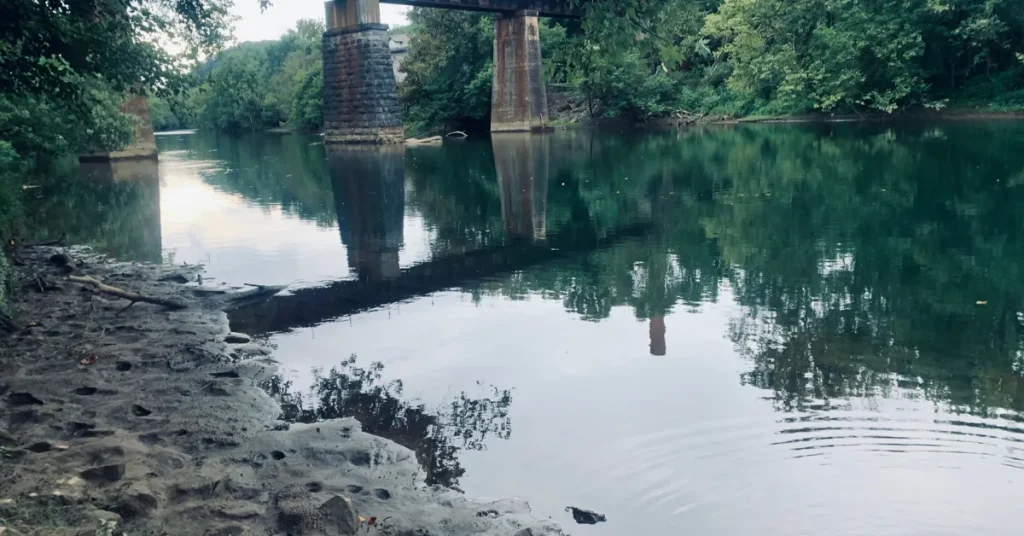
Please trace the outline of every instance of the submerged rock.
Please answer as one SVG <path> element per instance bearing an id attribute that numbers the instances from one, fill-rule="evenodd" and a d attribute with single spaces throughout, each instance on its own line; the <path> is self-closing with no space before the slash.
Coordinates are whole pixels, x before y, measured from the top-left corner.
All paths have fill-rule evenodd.
<path id="1" fill-rule="evenodd" d="M 232 332 L 227 335 L 224 340 L 227 344 L 246 344 L 251 342 L 251 338 L 247 335 L 240 333 L 236 333 Z"/>
<path id="2" fill-rule="evenodd" d="M 589 510 L 586 510 L 571 506 L 566 507 L 566 511 L 571 511 L 574 519 L 578 524 L 595 524 L 607 521 L 606 516 Z"/>

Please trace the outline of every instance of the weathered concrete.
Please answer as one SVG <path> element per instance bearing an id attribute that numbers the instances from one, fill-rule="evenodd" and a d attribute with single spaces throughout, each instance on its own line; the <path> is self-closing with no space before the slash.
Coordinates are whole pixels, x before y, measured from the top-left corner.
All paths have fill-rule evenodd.
<path id="1" fill-rule="evenodd" d="M 327 29 L 323 36 L 324 106 L 324 139 L 326 143 L 376 144 L 401 143 L 404 137 L 387 31 L 388 27 L 379 23 L 379 0 L 335 0 L 326 4 Z"/>
<path id="2" fill-rule="evenodd" d="M 539 37 L 538 16 L 536 11 L 521 11 L 496 21 L 494 48 L 494 69 L 492 91 L 491 132 L 540 131 L 548 129 L 548 108 L 542 73 L 541 51 Z"/>
<path id="3" fill-rule="evenodd" d="M 492 135 L 492 144 L 501 200 L 501 212 L 507 235 L 512 238 L 524 238 L 530 240 L 542 240 L 546 238 L 546 212 L 549 180 L 550 158 L 550 138 L 546 135 L 535 136 L 521 133 L 499 133 Z"/>
<path id="4" fill-rule="evenodd" d="M 146 97 L 135 94 L 128 96 L 120 110 L 124 113 L 133 115 L 139 118 L 139 123 L 136 129 L 133 143 L 119 151 L 90 153 L 80 155 L 79 160 L 83 162 L 105 162 L 134 159 L 157 159 L 156 143 Z"/>

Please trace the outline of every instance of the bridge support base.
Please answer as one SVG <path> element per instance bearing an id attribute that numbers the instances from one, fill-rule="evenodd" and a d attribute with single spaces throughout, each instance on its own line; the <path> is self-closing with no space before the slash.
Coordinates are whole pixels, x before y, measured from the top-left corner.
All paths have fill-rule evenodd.
<path id="1" fill-rule="evenodd" d="M 538 15 L 537 11 L 520 11 L 496 21 L 494 48 L 494 67 L 492 91 L 491 132 L 540 131 L 549 130 L 547 99 L 543 80 Z"/>
<path id="2" fill-rule="evenodd" d="M 335 0 L 327 3 L 327 30 L 323 37 L 323 84 L 324 142 L 329 143 L 374 144 L 400 143 L 405 141 L 389 45 L 388 26 L 380 23 L 378 0 Z"/>
<path id="3" fill-rule="evenodd" d="M 134 115 L 141 120 L 136 128 L 133 143 L 118 151 L 79 154 L 79 162 L 108 162 L 126 160 L 157 159 L 157 149 L 146 97 L 134 94 L 128 96 L 121 108 L 122 113 Z"/>

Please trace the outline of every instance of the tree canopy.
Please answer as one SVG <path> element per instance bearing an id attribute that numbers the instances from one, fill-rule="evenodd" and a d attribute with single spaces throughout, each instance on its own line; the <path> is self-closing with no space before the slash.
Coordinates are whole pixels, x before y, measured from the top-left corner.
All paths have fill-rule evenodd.
<path id="1" fill-rule="evenodd" d="M 573 95 L 592 116 L 641 118 L 673 116 L 682 113 L 738 116 L 831 113 L 893 112 L 903 109 L 953 106 L 1018 107 L 1024 104 L 1024 4 L 1009 0 L 597 0 L 578 3 L 586 14 L 581 21 L 544 21 L 540 38 L 548 81 L 570 83 Z M 464 104 L 464 94 L 479 86 L 477 77 L 489 73 L 491 49 L 479 44 L 489 37 L 490 15 L 436 13 L 414 9 L 411 52 L 404 69 L 410 74 L 402 87 L 403 105 L 411 120 L 438 123 L 469 119 L 485 120 L 485 112 Z M 453 33 L 453 20 L 462 21 L 458 31 L 468 39 L 441 39 Z M 430 111 L 441 103 L 458 103 L 449 114 Z"/>

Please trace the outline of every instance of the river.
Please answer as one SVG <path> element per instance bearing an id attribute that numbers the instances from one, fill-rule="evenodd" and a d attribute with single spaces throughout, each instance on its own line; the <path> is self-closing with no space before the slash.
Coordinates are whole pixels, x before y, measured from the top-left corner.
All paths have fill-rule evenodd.
<path id="1" fill-rule="evenodd" d="M 282 296 L 230 312 L 232 328 L 268 339 L 282 365 L 282 375 L 268 386 L 293 421 L 355 414 L 369 430 L 414 448 L 432 483 L 456 486 L 475 498 L 521 497 L 577 535 L 787 535 L 1004 534 L 1018 531 L 1024 479 L 1024 122 L 964 122 L 903 125 L 758 125 L 702 128 L 658 133 L 579 131 L 450 140 L 438 147 L 325 148 L 316 136 L 173 133 L 158 136 L 159 163 L 83 168 L 82 176 L 33 189 L 28 211 L 37 240 L 63 236 L 127 260 L 203 263 L 211 280 L 289 286 Z M 579 527 L 564 509 L 568 504 L 604 513 L 606 523 Z"/>

